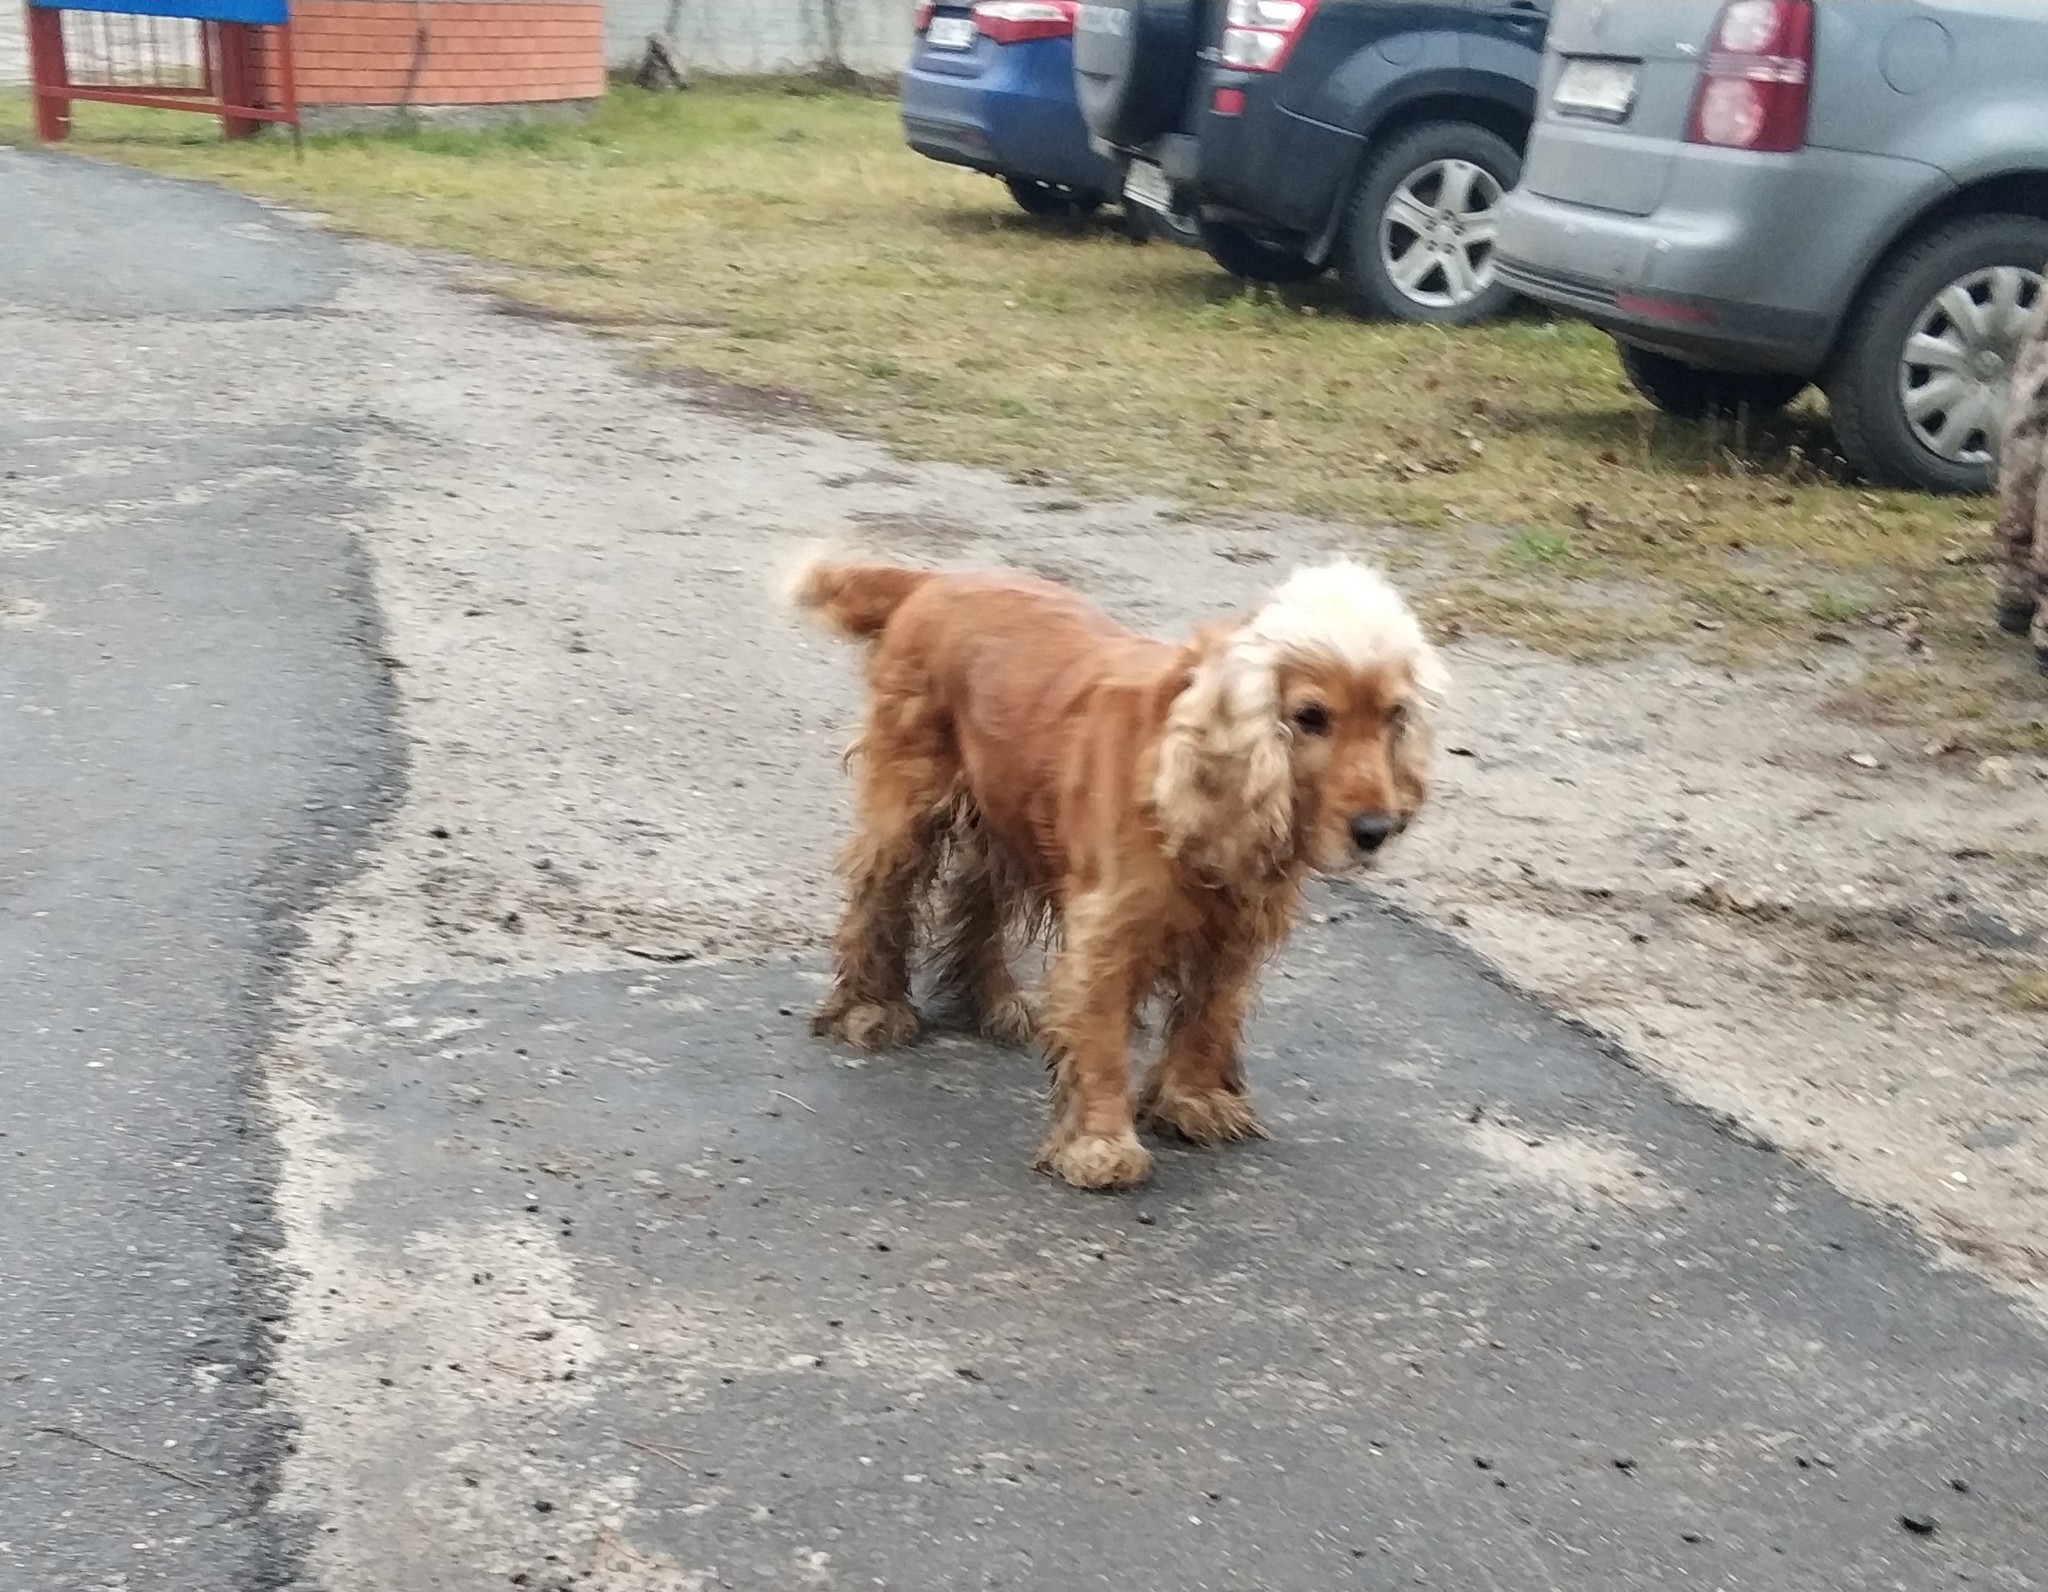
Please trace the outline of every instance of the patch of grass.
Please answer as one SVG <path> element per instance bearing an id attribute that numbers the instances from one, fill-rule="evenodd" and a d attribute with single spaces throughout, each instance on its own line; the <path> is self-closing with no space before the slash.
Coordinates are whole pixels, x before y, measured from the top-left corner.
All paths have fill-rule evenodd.
<path id="1" fill-rule="evenodd" d="M 2002 993 L 2007 1004 L 2017 1011 L 2048 1013 L 2048 973 L 2030 973 L 2014 979 L 2004 986 Z"/>
<path id="2" fill-rule="evenodd" d="M 1959 748 L 1982 754 L 1998 753 L 2048 756 L 2048 711 L 2038 686 L 2028 678 L 2030 663 L 2020 648 L 2020 656 L 1996 656 L 1982 672 L 1942 667 L 1938 657 L 1915 662 L 1877 663 L 1832 698 L 1829 707 L 1843 719 L 1881 726 L 1931 728 L 1955 739 Z"/>
<path id="3" fill-rule="evenodd" d="M 1571 539 L 1563 534 L 1523 528 L 1512 536 L 1503 550 L 1505 558 L 1512 564 L 1559 565 L 1574 557 Z"/>
<path id="4" fill-rule="evenodd" d="M 2048 758 L 2048 716 L 1995 711 L 1982 721 L 1969 725 L 1969 741 L 1980 752 L 2013 755 L 2027 755 Z"/>
<path id="5" fill-rule="evenodd" d="M 1831 591 L 1821 591 L 1814 594 L 1808 599 L 1807 610 L 1815 619 L 1836 624 L 1852 623 L 1868 616 L 1871 611 L 1868 601 Z"/>
<path id="6" fill-rule="evenodd" d="M 1512 636 L 1545 652 L 1577 662 L 1594 663 L 1614 660 L 1646 647 L 1669 646 L 1686 638 L 1686 627 L 1652 589 L 1613 592 L 1589 582 L 1548 588 L 1499 580 L 1478 581 L 1454 578 L 1420 582 L 1418 604 L 1431 629 L 1447 638 L 1470 632 Z"/>
<path id="7" fill-rule="evenodd" d="M 473 133 L 426 129 L 310 139 L 302 161 L 281 139 L 226 145 L 206 119 L 81 105 L 77 150 L 231 184 L 401 243 L 459 250 L 500 266 L 505 294 L 631 342 L 650 365 L 804 397 L 832 424 L 884 440 L 907 456 L 945 458 L 1101 495 L 1160 491 L 1201 512 L 1264 506 L 1366 525 L 1412 526 L 1428 569 L 1489 572 L 1467 585 L 1463 622 L 1578 655 L 1612 646 L 1681 641 L 1724 661 L 1814 645 L 1814 623 L 1911 609 L 1931 643 L 1935 671 L 1978 686 L 1971 710 L 1988 721 L 2040 697 L 1986 629 L 1987 579 L 1961 559 L 1986 540 L 1987 506 L 1838 485 L 1816 399 L 1769 419 L 1690 427 L 1656 415 L 1626 389 L 1604 336 L 1529 313 L 1475 332 L 1363 323 L 1345 315 L 1330 284 L 1288 292 L 1236 284 L 1202 255 L 1161 243 L 1135 248 L 1102 219 L 1076 227 L 1022 216 L 995 182 L 912 155 L 886 98 L 797 85 L 709 81 L 671 97 L 614 89 L 589 123 Z M 0 103 L 0 138 L 27 132 L 20 97 Z"/>

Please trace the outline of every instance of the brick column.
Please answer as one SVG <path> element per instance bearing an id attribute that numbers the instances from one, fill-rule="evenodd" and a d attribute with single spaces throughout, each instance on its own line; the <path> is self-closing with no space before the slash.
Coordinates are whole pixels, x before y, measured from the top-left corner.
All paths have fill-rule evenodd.
<path id="1" fill-rule="evenodd" d="M 596 0 L 319 0 L 295 0 L 292 27 L 298 101 L 317 125 L 320 109 L 409 107 L 426 111 L 464 107 L 542 105 L 593 100 L 604 93 L 603 6 Z"/>

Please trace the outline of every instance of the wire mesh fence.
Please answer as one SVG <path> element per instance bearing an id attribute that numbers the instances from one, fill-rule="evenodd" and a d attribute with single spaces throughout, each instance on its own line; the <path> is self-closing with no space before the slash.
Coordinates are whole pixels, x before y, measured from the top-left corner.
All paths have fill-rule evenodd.
<path id="1" fill-rule="evenodd" d="M 30 83 L 39 137 L 58 142 L 71 134 L 73 104 L 79 100 L 218 115 L 227 137 L 248 137 L 266 124 L 299 125 L 286 0 L 103 0 L 77 8 L 58 0 L 30 0 L 26 17 Z"/>
<path id="2" fill-rule="evenodd" d="M 192 18 L 81 11 L 59 12 L 69 83 L 76 88 L 123 88 L 171 94 L 204 94 L 219 77 L 217 31 Z"/>
<path id="3" fill-rule="evenodd" d="M 28 56 L 23 14 L 19 7 L 0 3 L 0 88 L 13 88 L 29 82 Z"/>

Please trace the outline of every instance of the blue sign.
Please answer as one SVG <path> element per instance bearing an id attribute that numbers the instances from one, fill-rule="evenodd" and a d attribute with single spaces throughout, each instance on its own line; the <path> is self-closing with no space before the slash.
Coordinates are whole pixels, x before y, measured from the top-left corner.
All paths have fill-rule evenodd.
<path id="1" fill-rule="evenodd" d="M 288 0 L 90 0 L 84 4 L 72 4 L 65 0 L 28 0 L 33 8 L 82 11 L 269 26 L 283 25 L 289 18 Z"/>

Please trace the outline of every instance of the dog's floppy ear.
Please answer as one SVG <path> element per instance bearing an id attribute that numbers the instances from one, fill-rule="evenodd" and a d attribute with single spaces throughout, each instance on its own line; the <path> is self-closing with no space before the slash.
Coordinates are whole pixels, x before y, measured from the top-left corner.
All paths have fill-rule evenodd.
<path id="1" fill-rule="evenodd" d="M 1292 777 L 1285 730 L 1279 716 L 1277 660 L 1241 626 L 1205 630 L 1191 643 L 1183 683 L 1169 705 L 1153 785 L 1153 803 L 1170 851 L 1206 876 L 1222 882 L 1267 878 L 1286 862 L 1293 845 Z"/>

